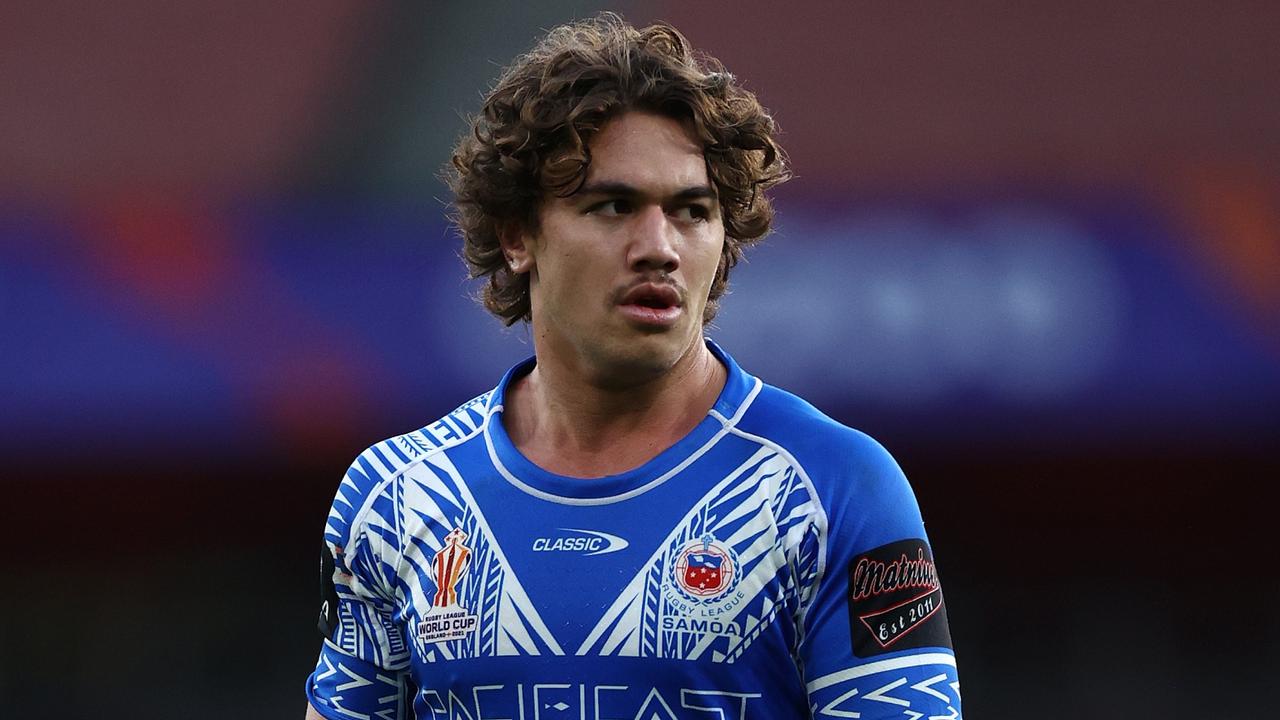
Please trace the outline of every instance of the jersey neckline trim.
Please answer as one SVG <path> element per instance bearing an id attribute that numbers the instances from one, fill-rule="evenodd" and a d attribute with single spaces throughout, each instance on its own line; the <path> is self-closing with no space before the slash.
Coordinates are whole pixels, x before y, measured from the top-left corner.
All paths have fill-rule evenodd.
<path id="1" fill-rule="evenodd" d="M 491 396 L 483 433 L 490 458 L 501 475 L 515 487 L 535 497 L 564 504 L 591 505 L 614 503 L 644 493 L 678 473 L 711 448 L 744 413 L 759 392 L 761 381 L 745 372 L 724 350 L 707 338 L 706 345 L 727 370 L 725 385 L 708 415 L 683 438 L 641 466 L 616 475 L 588 479 L 564 476 L 549 472 L 531 462 L 513 445 L 501 422 L 506 390 L 512 380 L 532 370 L 537 358 L 529 358 L 508 370 Z"/>

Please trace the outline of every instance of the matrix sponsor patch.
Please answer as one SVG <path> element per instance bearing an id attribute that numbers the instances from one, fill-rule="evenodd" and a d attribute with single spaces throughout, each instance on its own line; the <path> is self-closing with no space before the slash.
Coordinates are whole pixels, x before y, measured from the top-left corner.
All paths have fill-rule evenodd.
<path id="1" fill-rule="evenodd" d="M 338 628 L 338 597 L 335 584 L 335 573 L 340 570 L 345 577 L 350 575 L 343 559 L 343 548 L 337 546 L 331 551 L 329 545 L 322 541 L 320 570 L 321 580 L 321 606 L 317 623 L 317 629 L 321 636 L 327 639 L 333 639 Z"/>
<path id="2" fill-rule="evenodd" d="M 922 538 L 894 542 L 874 549 L 855 557 L 848 569 L 848 597 L 853 650 L 858 657 L 866 657 L 899 650 L 923 647 L 952 647 L 938 575 L 928 544 Z"/>

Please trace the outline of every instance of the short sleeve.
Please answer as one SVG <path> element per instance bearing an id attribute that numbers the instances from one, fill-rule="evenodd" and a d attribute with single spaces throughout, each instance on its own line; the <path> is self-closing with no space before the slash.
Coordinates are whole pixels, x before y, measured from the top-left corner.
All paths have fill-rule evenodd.
<path id="1" fill-rule="evenodd" d="M 315 670 L 308 679 L 306 690 L 309 703 L 326 718 L 341 720 L 354 717 L 374 717 L 400 719 L 409 717 L 404 698 L 409 660 L 403 630 L 396 618 L 395 570 L 400 552 L 400 524 L 396 509 L 394 480 L 379 476 L 376 465 L 363 455 L 349 468 L 339 488 L 326 523 L 321 565 L 323 593 L 320 628 L 325 638 Z"/>
<path id="2" fill-rule="evenodd" d="M 808 605 L 799 657 L 814 718 L 930 718 L 959 719 L 961 705 L 957 669 L 938 572 L 913 491 L 891 455 L 868 437 L 858 434 L 856 441 L 830 454 L 835 462 L 820 463 L 813 481 L 826 515 L 825 529 L 816 523 L 805 543 L 818 546 L 817 551 L 801 554 L 822 566 Z"/>

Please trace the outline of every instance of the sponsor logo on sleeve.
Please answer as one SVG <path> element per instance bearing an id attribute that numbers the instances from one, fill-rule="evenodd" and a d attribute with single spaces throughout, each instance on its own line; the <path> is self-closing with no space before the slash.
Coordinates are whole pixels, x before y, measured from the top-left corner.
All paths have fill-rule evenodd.
<path id="1" fill-rule="evenodd" d="M 937 572 L 928 544 L 923 539 L 909 539 L 881 546 L 856 557 L 849 566 L 848 577 L 849 619 L 854 653 L 863 657 L 899 650 L 923 647 L 952 647 Z"/>
<path id="2" fill-rule="evenodd" d="M 327 543 L 322 542 L 320 571 L 321 577 L 321 607 L 317 624 L 317 629 L 321 636 L 328 639 L 333 639 L 339 626 L 338 609 L 339 600 L 336 587 L 336 580 L 350 581 L 351 573 L 345 562 L 344 547 L 334 546 L 332 551 Z"/>

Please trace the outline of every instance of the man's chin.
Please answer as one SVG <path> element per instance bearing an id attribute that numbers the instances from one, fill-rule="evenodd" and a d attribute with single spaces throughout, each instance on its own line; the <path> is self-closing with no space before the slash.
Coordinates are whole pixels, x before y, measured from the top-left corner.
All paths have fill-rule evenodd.
<path id="1" fill-rule="evenodd" d="M 602 372 L 606 384 L 622 387 L 638 385 L 656 379 L 673 370 L 687 350 L 688 343 L 683 341 L 675 332 L 647 333 L 623 340 L 602 351 L 596 364 Z"/>

